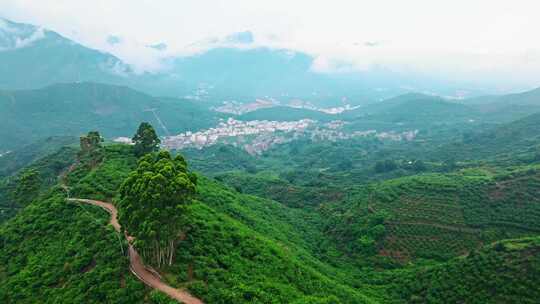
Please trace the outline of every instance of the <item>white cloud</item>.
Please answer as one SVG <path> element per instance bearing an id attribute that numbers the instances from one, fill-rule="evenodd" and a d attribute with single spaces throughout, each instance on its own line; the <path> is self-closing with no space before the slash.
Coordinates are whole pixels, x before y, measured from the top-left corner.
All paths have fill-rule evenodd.
<path id="1" fill-rule="evenodd" d="M 194 43 L 205 41 L 212 37 L 224 38 L 232 33 L 250 30 L 254 35 L 254 45 L 265 45 L 307 52 L 317 58 L 315 69 L 328 71 L 350 65 L 362 69 L 377 65 L 383 65 L 393 69 L 421 71 L 443 77 L 497 81 L 514 85 L 540 85 L 540 41 L 537 37 L 537 31 L 540 26 L 540 2 L 533 0 L 508 1 L 504 0 L 470 0 L 436 1 L 419 0 L 399 1 L 338 0 L 334 1 L 284 0 L 263 1 L 241 0 L 163 0 L 159 1 L 139 0 L 97 0 L 93 1 L 73 0 L 3 0 L 0 6 L 0 13 L 5 17 L 48 27 L 83 44 L 108 51 L 144 69 L 160 69 L 160 57 L 179 54 L 184 55 L 201 51 L 201 47 L 193 47 Z M 122 43 L 111 45 L 105 39 L 112 34 L 122 37 Z M 145 46 L 164 42 L 168 48 L 162 52 Z"/>
<path id="2" fill-rule="evenodd" d="M 45 31 L 42 27 L 25 26 L 21 27 L 21 26 L 11 24 L 7 21 L 0 18 L 0 51 L 12 50 L 26 47 L 31 45 L 36 41 L 45 38 Z"/>
<path id="3" fill-rule="evenodd" d="M 32 43 L 45 37 L 45 32 L 43 28 L 38 28 L 29 36 L 25 38 L 23 37 L 17 37 L 15 41 L 14 49 L 23 48 L 28 46 L 32 44 Z"/>

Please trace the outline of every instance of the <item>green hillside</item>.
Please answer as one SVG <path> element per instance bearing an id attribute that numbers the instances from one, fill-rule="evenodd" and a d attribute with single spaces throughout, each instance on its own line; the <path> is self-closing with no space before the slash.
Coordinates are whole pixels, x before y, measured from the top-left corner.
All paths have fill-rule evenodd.
<path id="1" fill-rule="evenodd" d="M 94 83 L 68 83 L 53 85 L 42 89 L 14 91 L 0 91 L 0 149 L 4 151 L 19 147 L 49 136 L 67 135 L 78 136 L 90 129 L 100 129 L 106 138 L 121 136 L 131 136 L 140 121 L 148 121 L 155 124 L 159 133 L 164 135 L 167 133 L 150 110 L 154 110 L 170 133 L 174 134 L 184 131 L 210 127 L 216 125 L 220 115 L 188 101 L 167 98 L 155 98 L 122 86 L 116 86 Z"/>
<path id="2" fill-rule="evenodd" d="M 329 236 L 341 243 L 344 249 L 352 254 L 366 254 L 378 257 L 387 257 L 402 263 L 422 258 L 427 259 L 443 260 L 465 254 L 482 245 L 501 239 L 539 234 L 540 230 L 540 171 L 538 166 L 513 169 L 507 172 L 494 173 L 490 168 L 468 169 L 450 174 L 426 174 L 390 180 L 358 188 L 349 194 L 349 198 L 343 203 L 326 204 L 322 212 L 329 219 L 326 230 Z"/>
<path id="3" fill-rule="evenodd" d="M 475 287 L 488 291 L 491 285 L 521 286 L 513 273 L 493 283 L 482 283 L 472 275 L 462 282 L 439 280 L 441 287 L 422 287 L 447 268 L 450 276 L 459 271 L 478 269 L 476 256 L 487 256 L 486 269 L 481 274 L 486 278 L 503 269 L 516 269 L 522 265 L 523 255 L 504 249 L 506 264 L 497 266 L 500 258 L 481 248 L 495 241 L 540 234 L 540 194 L 540 169 L 537 165 L 511 168 L 488 167 L 462 170 L 452 173 L 415 175 L 349 188 L 310 186 L 300 186 L 263 172 L 248 176 L 237 172 L 218 175 L 216 181 L 198 175 L 197 194 L 183 216 L 183 235 L 177 246 L 174 264 L 157 269 L 170 285 L 186 288 L 208 303 L 399 303 L 413 301 L 444 302 L 443 294 L 435 293 L 439 289 L 449 293 L 459 288 L 458 299 L 469 299 Z M 148 290 L 129 273 L 121 246 L 111 227 L 107 227 L 108 215 L 95 207 L 66 202 L 63 198 L 66 192 L 56 185 L 58 175 L 68 185 L 70 196 L 115 201 L 122 182 L 137 165 L 132 146 L 106 145 L 93 154 L 78 153 L 78 163 L 74 159 L 74 149 L 67 148 L 39 160 L 21 172 L 37 167 L 48 182 L 24 208 L 13 210 L 8 221 L 1 225 L 0 270 L 0 299 L 7 303 L 31 303 L 46 297 L 51 303 L 88 302 L 136 303 L 157 301 L 162 295 Z M 514 288 L 507 288 L 497 295 L 501 299 L 530 298 Z M 63 156 L 71 155 L 62 166 L 52 165 Z M 531 271 L 525 274 L 532 282 L 537 274 Z M 30 291 L 25 282 L 36 282 Z M 482 299 L 497 299 L 484 293 Z M 506 244 L 504 248 L 522 248 Z M 411 278 L 419 274 L 420 281 Z M 274 198 L 278 201 L 252 195 Z"/>
<path id="4" fill-rule="evenodd" d="M 344 113 L 340 116 L 350 120 L 360 120 L 359 124 L 364 120 L 379 122 L 390 123 L 416 127 L 420 126 L 457 123 L 465 123 L 478 120 L 481 117 L 480 112 L 466 105 L 448 101 L 438 97 L 419 94 L 408 94 L 375 103 L 350 111 Z"/>
<path id="5" fill-rule="evenodd" d="M 8 152 L 0 157 L 0 178 L 8 176 L 16 172 L 20 169 L 37 160 L 55 152 L 61 147 L 77 143 L 79 138 L 68 136 L 64 137 L 49 137 L 30 144 L 13 151 Z"/>
<path id="6" fill-rule="evenodd" d="M 35 199 L 47 192 L 49 188 L 58 183 L 58 177 L 67 172 L 68 168 L 75 162 L 77 150 L 71 147 L 63 147 L 26 165 L 20 172 L 11 176 L 0 179 L 0 223 L 12 217 L 19 211 Z M 29 180 L 33 184 L 29 187 L 20 187 L 22 178 L 30 172 L 35 173 L 36 179 Z M 27 150 L 29 153 L 33 150 Z M 43 150 L 38 151 L 43 153 Z"/>
<path id="7" fill-rule="evenodd" d="M 127 248 L 125 243 L 119 243 L 119 239 L 111 227 L 107 226 L 109 215 L 98 209 L 66 203 L 63 189 L 56 188 L 44 198 L 36 201 L 18 213 L 17 216 L 0 227 L 0 301 L 4 303 L 145 303 L 144 298 L 148 291 L 128 270 L 128 261 L 121 252 Z"/>
<path id="8" fill-rule="evenodd" d="M 525 160 L 534 161 L 540 154 L 540 113 L 535 113 L 515 121 L 505 124 L 480 132 L 469 132 L 465 133 L 461 141 L 444 145 L 436 152 L 435 157 L 444 158 L 451 157 L 455 159 L 489 159 L 495 156 L 502 158 L 506 158 L 514 161 L 518 160 L 518 155 L 525 154 Z"/>
<path id="9" fill-rule="evenodd" d="M 251 300 L 255 303 L 265 303 L 274 298 L 301 300 L 305 296 L 334 295 L 344 303 L 354 303 L 369 302 L 367 298 L 347 285 L 345 274 L 335 277 L 338 270 L 318 260 L 315 256 L 321 254 L 319 246 L 323 236 L 313 217 L 318 215 L 290 209 L 276 202 L 240 194 L 203 178 L 199 178 L 197 203 L 190 207 L 188 224 L 189 231 L 185 240 L 179 244 L 177 263 L 164 271 L 165 277 L 173 284 L 185 285 L 196 294 L 212 303 L 227 303 Z M 90 169 L 86 175 L 81 174 L 84 170 L 74 170 L 68 178 L 72 196 L 90 197 L 102 199 L 113 197 L 115 192 L 111 192 L 133 167 L 135 161 L 126 146 L 111 146 L 106 148 L 106 161 L 96 168 Z"/>
<path id="10" fill-rule="evenodd" d="M 538 285 L 540 278 L 540 238 L 536 237 L 501 241 L 472 252 L 465 257 L 460 257 L 439 265 L 408 271 L 394 276 L 393 288 L 388 289 L 404 302 L 409 303 L 537 303 L 540 296 Z"/>

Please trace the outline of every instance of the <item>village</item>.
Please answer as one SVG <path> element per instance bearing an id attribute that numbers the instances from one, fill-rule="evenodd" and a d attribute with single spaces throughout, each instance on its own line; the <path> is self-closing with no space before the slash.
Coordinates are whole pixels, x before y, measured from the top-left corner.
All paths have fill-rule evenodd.
<path id="1" fill-rule="evenodd" d="M 187 148 L 195 148 L 199 149 L 220 143 L 243 147 L 249 154 L 259 154 L 277 144 L 288 142 L 304 136 L 316 141 L 328 140 L 333 141 L 361 137 L 373 136 L 380 139 L 399 141 L 404 140 L 410 141 L 416 137 L 418 130 L 399 132 L 378 132 L 374 130 L 347 132 L 343 131 L 344 122 L 338 120 L 320 125 L 317 121 L 306 119 L 295 121 L 270 121 L 264 120 L 242 121 L 231 118 L 219 123 L 216 127 L 196 132 L 188 131 L 177 135 L 164 137 L 162 147 L 172 150 L 179 150 Z M 126 138 L 116 138 L 118 142 L 130 140 Z"/>

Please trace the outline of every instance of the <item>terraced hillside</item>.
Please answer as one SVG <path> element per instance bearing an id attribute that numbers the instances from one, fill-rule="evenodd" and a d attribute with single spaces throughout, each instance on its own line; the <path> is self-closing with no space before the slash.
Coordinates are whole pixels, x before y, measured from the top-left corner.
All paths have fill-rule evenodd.
<path id="1" fill-rule="evenodd" d="M 399 299 L 407 303 L 537 303 L 540 296 L 538 285 L 540 278 L 540 238 L 534 238 L 528 238 L 507 240 L 491 244 L 479 250 L 471 252 L 468 256 L 457 258 L 442 264 L 421 269 L 410 270 L 396 275 L 393 283 L 395 287 L 389 290 Z"/>
<path id="2" fill-rule="evenodd" d="M 351 194 L 347 203 L 325 205 L 322 210 L 330 217 L 327 232 L 342 243 L 353 253 L 361 251 L 361 240 L 366 237 L 365 227 L 369 227 L 369 217 L 379 216 L 382 227 L 376 229 L 383 230 L 372 238 L 373 246 L 379 256 L 387 256 L 402 262 L 423 258 L 438 259 L 445 259 L 465 254 L 480 246 L 500 239 L 538 234 L 540 230 L 540 166 L 518 168 L 509 172 L 493 173 L 486 169 L 470 169 L 451 174 L 429 174 L 395 179 L 363 187 Z"/>

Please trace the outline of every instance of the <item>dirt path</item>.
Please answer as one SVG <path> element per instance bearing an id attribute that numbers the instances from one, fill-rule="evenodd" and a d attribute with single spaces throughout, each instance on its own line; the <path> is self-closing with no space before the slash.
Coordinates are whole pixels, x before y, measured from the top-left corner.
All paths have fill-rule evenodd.
<path id="1" fill-rule="evenodd" d="M 130 270 L 138 279 L 150 287 L 156 289 L 185 304 L 203 304 L 202 301 L 194 297 L 186 291 L 174 288 L 166 284 L 159 278 L 150 271 L 147 268 L 143 263 L 139 255 L 135 249 L 131 244 L 133 237 L 125 235 L 129 242 L 129 247 L 128 249 L 130 261 Z M 110 223 L 118 233 L 121 227 L 117 219 L 118 212 L 114 205 L 106 202 L 84 199 L 69 198 L 68 201 L 85 203 L 103 208 L 106 211 L 111 214 Z"/>

